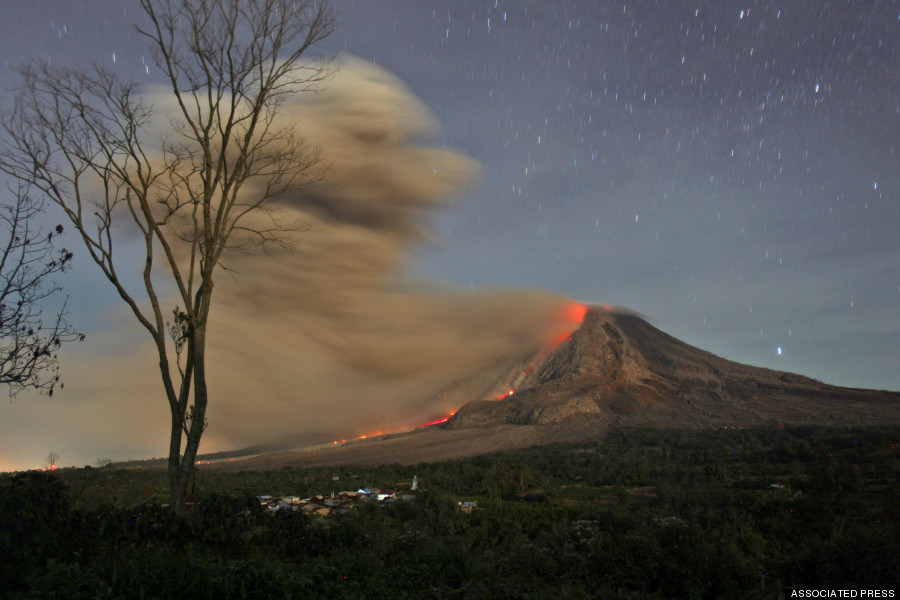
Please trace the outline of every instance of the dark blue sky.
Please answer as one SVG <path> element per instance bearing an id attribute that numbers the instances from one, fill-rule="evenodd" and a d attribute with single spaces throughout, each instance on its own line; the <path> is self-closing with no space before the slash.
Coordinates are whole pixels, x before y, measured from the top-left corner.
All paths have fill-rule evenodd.
<path id="1" fill-rule="evenodd" d="M 414 264 L 423 275 L 479 288 L 498 285 L 548 288 L 577 298 L 623 305 L 646 314 L 661 328 L 696 345 L 738 361 L 798 372 L 841 385 L 900 389 L 900 203 L 900 2 L 498 2 L 342 2 L 343 26 L 334 39 L 336 47 L 377 61 L 407 82 L 443 122 L 445 141 L 484 163 L 484 184 L 439 222 L 438 248 L 423 249 Z"/>
<path id="2" fill-rule="evenodd" d="M 667 332 L 731 359 L 798 372 L 841 385 L 900 389 L 900 201 L 900 2 L 650 2 L 339 0 L 340 26 L 327 47 L 369 59 L 399 76 L 432 109 L 443 126 L 443 141 L 483 163 L 483 183 L 438 219 L 436 242 L 417 253 L 411 267 L 423 276 L 479 288 L 501 286 L 545 288 L 580 299 L 619 304 L 644 313 Z M 153 81 L 148 53 L 130 27 L 137 14 L 131 2 L 38 0 L 5 7 L 0 43 L 4 86 L 11 85 L 9 66 L 27 58 L 98 60 L 140 80 Z"/>

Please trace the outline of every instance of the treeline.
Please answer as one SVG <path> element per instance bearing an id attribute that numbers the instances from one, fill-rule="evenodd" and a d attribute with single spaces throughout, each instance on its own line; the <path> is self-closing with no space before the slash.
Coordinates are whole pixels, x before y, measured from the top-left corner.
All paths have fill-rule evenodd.
<path id="1" fill-rule="evenodd" d="M 705 431 L 622 430 L 597 443 L 547 447 L 459 461 L 414 466 L 337 467 L 232 473 L 201 471 L 193 488 L 198 502 L 183 520 L 153 501 L 164 496 L 164 473 L 142 470 L 78 469 L 51 476 L 41 473 L 16 474 L 0 480 L 0 593 L 10 598 L 323 598 L 777 598 L 786 587 L 900 589 L 900 454 L 900 433 L 892 428 L 862 430 L 778 427 Z M 252 497 L 256 494 L 323 494 L 358 487 L 407 487 L 415 474 L 424 490 L 390 509 L 363 503 L 346 517 L 320 519 L 289 511 L 266 514 Z M 478 500 L 479 509 L 469 515 L 457 510 L 459 500 Z"/>

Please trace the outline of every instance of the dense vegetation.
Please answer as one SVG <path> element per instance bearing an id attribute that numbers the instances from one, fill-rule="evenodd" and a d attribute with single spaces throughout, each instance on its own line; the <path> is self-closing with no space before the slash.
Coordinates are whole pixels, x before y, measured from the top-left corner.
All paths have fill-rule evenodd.
<path id="1" fill-rule="evenodd" d="M 900 589 L 900 432 L 894 428 L 860 430 L 778 427 L 707 431 L 623 430 L 598 443 L 547 447 L 447 463 L 400 466 L 292 469 L 230 473 L 201 471 L 195 484 L 198 503 L 182 520 L 155 502 L 165 496 L 165 472 L 108 468 L 63 470 L 54 476 L 31 472 L 0 478 L 0 592 L 10 598 L 422 598 L 780 598 L 786 587 Z M 425 490 L 390 509 L 363 503 L 349 516 L 321 519 L 287 511 L 267 515 L 252 498 L 252 494 L 305 495 L 365 487 L 406 486 L 415 474 Z M 457 510 L 457 500 L 478 500 L 479 509 L 469 515 Z"/>

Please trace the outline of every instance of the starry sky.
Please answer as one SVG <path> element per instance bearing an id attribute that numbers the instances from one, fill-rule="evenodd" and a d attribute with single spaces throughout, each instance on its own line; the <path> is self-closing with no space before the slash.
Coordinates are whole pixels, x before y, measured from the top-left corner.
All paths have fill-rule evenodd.
<path id="1" fill-rule="evenodd" d="M 338 32 L 346 49 L 388 67 L 408 82 L 444 124 L 446 143 L 462 148 L 485 165 L 484 184 L 441 222 L 441 245 L 422 251 L 417 265 L 425 275 L 477 287 L 499 285 L 548 288 L 576 298 L 622 305 L 641 312 L 668 333 L 730 359 L 800 373 L 840 385 L 897 389 L 900 353 L 900 205 L 900 2 L 392 2 L 390 12 L 373 2 L 346 5 L 344 17 L 358 24 Z"/>
<path id="2" fill-rule="evenodd" d="M 728 359 L 807 375 L 835 385 L 900 390 L 900 83 L 900 1 L 816 1 L 676 2 L 642 0 L 335 0 L 340 26 L 321 50 L 353 55 L 395 74 L 442 124 L 435 144 L 461 153 L 481 163 L 480 183 L 463 191 L 442 212 L 426 217 L 432 236 L 411 251 L 403 266 L 409 276 L 478 291 L 508 288 L 539 289 L 584 301 L 620 305 L 639 312 L 668 334 Z M 5 103 L 16 80 L 10 68 L 25 59 L 96 61 L 140 82 L 159 83 L 159 75 L 130 25 L 138 15 L 134 0 L 33 0 L 0 5 L 0 77 Z M 104 285 L 85 262 L 65 282 L 75 323 L 89 334 L 106 326 L 109 314 L 98 309 L 116 300 L 97 291 Z"/>

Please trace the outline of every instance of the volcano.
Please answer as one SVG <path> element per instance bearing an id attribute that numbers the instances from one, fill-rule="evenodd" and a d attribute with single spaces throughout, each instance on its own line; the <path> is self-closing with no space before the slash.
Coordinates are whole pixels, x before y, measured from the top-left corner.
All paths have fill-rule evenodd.
<path id="1" fill-rule="evenodd" d="M 739 364 L 688 345 L 660 331 L 639 316 L 625 311 L 593 308 L 588 311 L 582 325 L 520 383 L 514 394 L 499 402 L 482 401 L 465 404 L 445 425 L 452 428 L 483 427 L 500 423 L 553 425 L 576 419 L 598 420 L 609 425 L 641 426 L 646 425 L 688 427 L 747 426 L 778 422 L 842 425 L 900 423 L 900 393 L 830 386 L 800 375 Z"/>
<path id="2" fill-rule="evenodd" d="M 512 366 L 482 397 L 465 403 L 449 420 L 407 432 L 267 454 L 227 463 L 231 468 L 258 468 L 262 466 L 403 463 L 444 460 L 552 443 L 599 439 L 610 427 L 723 428 L 785 423 L 848 426 L 900 424 L 900 392 L 847 388 L 828 385 L 800 375 L 744 365 L 715 356 L 671 337 L 632 312 L 605 307 L 589 307 L 580 327 L 554 349 Z"/>

